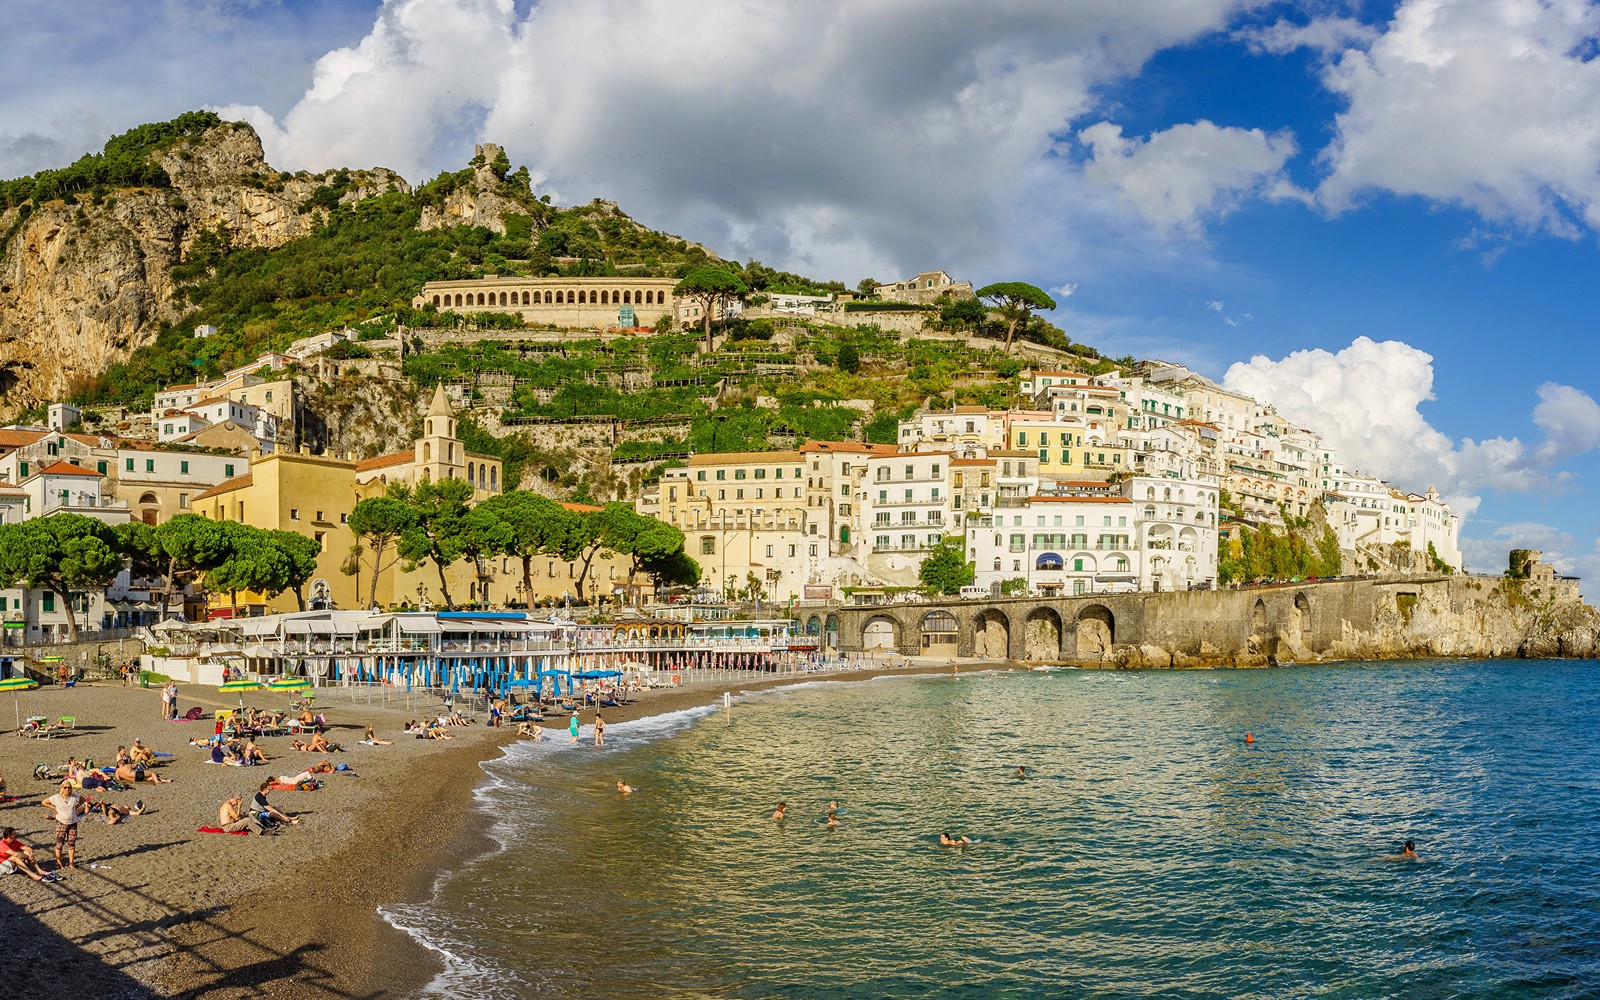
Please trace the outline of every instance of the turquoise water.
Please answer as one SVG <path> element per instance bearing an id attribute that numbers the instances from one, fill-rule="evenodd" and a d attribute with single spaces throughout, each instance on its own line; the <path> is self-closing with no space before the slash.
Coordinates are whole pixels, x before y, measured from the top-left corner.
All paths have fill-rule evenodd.
<path id="1" fill-rule="evenodd" d="M 608 727 L 608 748 L 521 745 L 492 765 L 480 797 L 502 849 L 442 877 L 432 903 L 387 914 L 449 959 L 429 997 L 597 996 L 1574 997 L 1600 994 L 1600 663 L 1445 662 L 1220 672 L 1029 672 L 814 685 L 735 701 L 733 708 Z M 817 823 L 830 798 L 841 803 L 843 827 L 830 832 Z M 963 850 L 937 847 L 939 830 L 982 839 Z M 1413 837 L 1421 863 L 1383 860 Z M 767 818 L 780 798 L 791 803 L 787 822 Z M 640 789 L 629 798 L 614 792 L 619 777 Z"/>

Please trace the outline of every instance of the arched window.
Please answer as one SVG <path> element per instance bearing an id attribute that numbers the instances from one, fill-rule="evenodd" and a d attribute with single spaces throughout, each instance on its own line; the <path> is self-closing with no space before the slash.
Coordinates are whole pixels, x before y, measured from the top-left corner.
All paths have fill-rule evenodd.
<path id="1" fill-rule="evenodd" d="M 544 304 L 552 304 L 553 302 L 552 292 L 546 291 L 543 294 L 543 300 Z"/>
<path id="2" fill-rule="evenodd" d="M 498 467 L 490 467 L 489 482 L 489 489 L 494 492 L 498 492 L 499 487 L 498 476 L 499 471 Z"/>
<path id="3" fill-rule="evenodd" d="M 456 294 L 454 297 L 454 305 L 458 307 L 463 306 L 463 299 L 461 294 Z"/>
<path id="4" fill-rule="evenodd" d="M 622 293 L 614 289 L 611 293 L 611 303 L 614 305 L 619 304 L 623 301 L 620 297 Z"/>
<path id="5" fill-rule="evenodd" d="M 152 492 L 144 492 L 139 499 L 139 504 L 159 504 L 159 498 Z"/>
<path id="6" fill-rule="evenodd" d="M 587 304 L 587 294 L 585 291 L 580 289 L 577 293 L 577 304 Z"/>
<path id="7" fill-rule="evenodd" d="M 487 488 L 486 466 L 480 465 L 478 469 L 477 482 L 478 488 L 482 490 Z"/>
<path id="8" fill-rule="evenodd" d="M 1002 568 L 1002 561 L 1000 557 L 995 557 L 993 561 L 993 570 L 999 572 Z"/>
<path id="9" fill-rule="evenodd" d="M 507 293 L 501 292 L 499 295 L 499 303 L 501 306 L 505 306 L 508 304 L 507 297 Z"/>
<path id="10" fill-rule="evenodd" d="M 477 303 L 479 306 L 483 306 L 487 304 L 484 293 L 478 293 L 477 298 Z"/>
<path id="11" fill-rule="evenodd" d="M 600 297 L 600 304 L 609 304 L 609 295 L 607 291 L 603 290 L 599 293 Z"/>
<path id="12" fill-rule="evenodd" d="M 474 477 L 475 465 L 472 463 L 468 463 L 467 470 L 467 476 L 466 478 L 469 484 L 473 483 Z"/>
<path id="13" fill-rule="evenodd" d="M 554 293 L 555 297 L 555 304 L 565 304 L 564 295 L 564 291 L 557 291 Z"/>
<path id="14" fill-rule="evenodd" d="M 531 298 L 530 293 L 526 292 L 522 292 L 522 304 L 527 305 L 531 304 Z"/>
<path id="15" fill-rule="evenodd" d="M 441 305 L 440 296 L 435 294 L 432 298 L 432 304 L 437 307 Z"/>
<path id="16" fill-rule="evenodd" d="M 645 304 L 654 304 L 654 296 L 655 294 L 653 290 L 649 290 L 644 293 L 645 297 Z"/>
<path id="17" fill-rule="evenodd" d="M 630 290 L 624 290 L 622 294 L 623 298 L 622 299 L 623 304 L 631 304 L 632 300 L 632 294 Z"/>
<path id="18" fill-rule="evenodd" d="M 423 450 L 423 458 L 424 462 L 428 462 L 432 460 L 431 447 L 431 442 L 426 442 L 425 440 Z"/>

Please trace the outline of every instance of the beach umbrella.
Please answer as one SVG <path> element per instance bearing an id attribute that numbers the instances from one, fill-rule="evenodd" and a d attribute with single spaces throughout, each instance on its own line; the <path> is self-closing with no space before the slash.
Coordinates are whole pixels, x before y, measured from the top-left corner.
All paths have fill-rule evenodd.
<path id="1" fill-rule="evenodd" d="M 267 685 L 268 689 L 276 691 L 303 691 L 313 687 L 312 683 L 308 679 L 301 677 L 285 677 L 273 680 Z"/>
<path id="2" fill-rule="evenodd" d="M 25 676 L 20 676 L 0 680 L 0 691 L 10 691 L 16 693 L 21 691 L 34 689 L 39 686 L 37 682 Z M 20 697 L 14 697 L 14 712 L 16 719 L 16 728 L 20 730 Z"/>
<path id="3" fill-rule="evenodd" d="M 248 680 L 230 680 L 219 686 L 219 692 L 236 692 L 262 690 L 267 686 L 258 681 Z"/>

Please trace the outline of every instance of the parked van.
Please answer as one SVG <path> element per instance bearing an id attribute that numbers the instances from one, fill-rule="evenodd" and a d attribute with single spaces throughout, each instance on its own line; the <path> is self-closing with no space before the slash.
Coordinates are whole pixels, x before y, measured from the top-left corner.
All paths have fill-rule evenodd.
<path id="1" fill-rule="evenodd" d="M 988 599 L 992 596 L 990 588 L 985 586 L 971 585 L 967 585 L 960 589 L 959 595 L 962 600 L 983 600 Z"/>

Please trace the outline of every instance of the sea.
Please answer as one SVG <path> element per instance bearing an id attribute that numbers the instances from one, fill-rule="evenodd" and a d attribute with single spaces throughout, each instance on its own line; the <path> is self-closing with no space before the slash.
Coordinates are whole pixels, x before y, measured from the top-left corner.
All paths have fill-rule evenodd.
<path id="1" fill-rule="evenodd" d="M 419 997 L 1204 997 L 1495 998 L 1600 996 L 1600 663 L 1589 661 L 1415 661 L 1192 672 L 1016 671 L 812 683 L 714 701 L 702 709 L 608 727 L 604 749 L 557 739 L 515 745 L 485 768 L 477 805 L 495 848 L 442 872 L 427 903 L 386 908 L 382 916 L 440 955 L 445 969 Z M 940 832 L 973 839 L 963 848 L 939 847 Z M 769 818 L 780 800 L 789 803 L 785 821 Z M 1418 860 L 1396 859 L 1409 838 Z M 840 826 L 822 825 L 833 802 Z"/>

